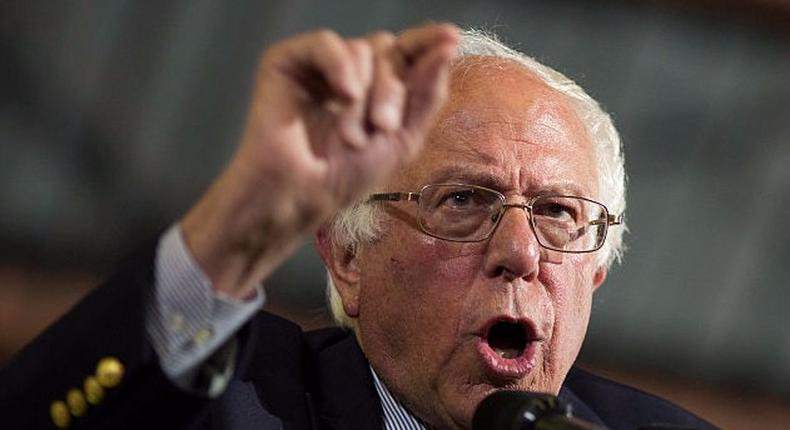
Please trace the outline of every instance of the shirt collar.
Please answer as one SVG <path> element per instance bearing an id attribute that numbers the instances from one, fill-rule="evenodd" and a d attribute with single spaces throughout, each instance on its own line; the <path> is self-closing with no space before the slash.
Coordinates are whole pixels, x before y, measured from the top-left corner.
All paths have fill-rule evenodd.
<path id="1" fill-rule="evenodd" d="M 375 371 L 371 367 L 371 371 L 378 396 L 380 398 L 383 411 L 384 430 L 428 430 L 428 426 L 421 421 L 416 417 L 399 401 L 393 397 L 385 385 L 378 377 Z"/>

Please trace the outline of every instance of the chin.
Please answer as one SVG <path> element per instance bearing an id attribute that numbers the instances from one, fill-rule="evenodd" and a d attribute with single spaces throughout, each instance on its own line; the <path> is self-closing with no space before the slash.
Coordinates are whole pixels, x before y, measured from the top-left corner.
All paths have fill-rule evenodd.
<path id="1" fill-rule="evenodd" d="M 473 385 L 457 386 L 442 400 L 445 404 L 443 409 L 446 414 L 442 416 L 438 423 L 431 423 L 435 429 L 471 429 L 475 411 L 480 402 L 495 391 L 508 390 L 530 391 L 557 395 L 562 381 L 556 382 L 550 372 L 546 372 L 546 364 L 541 362 L 530 374 L 521 379 L 505 381 L 501 380 L 489 381 L 486 374 L 479 377 L 484 381 Z"/>
<path id="2" fill-rule="evenodd" d="M 496 391 L 506 389 L 520 389 L 514 386 L 506 387 L 495 386 L 490 383 L 480 383 L 471 386 L 457 387 L 452 392 L 452 394 L 444 399 L 444 409 L 445 415 L 441 417 L 441 422 L 434 424 L 432 428 L 439 429 L 471 429 L 474 415 L 477 407 L 486 397 Z"/>

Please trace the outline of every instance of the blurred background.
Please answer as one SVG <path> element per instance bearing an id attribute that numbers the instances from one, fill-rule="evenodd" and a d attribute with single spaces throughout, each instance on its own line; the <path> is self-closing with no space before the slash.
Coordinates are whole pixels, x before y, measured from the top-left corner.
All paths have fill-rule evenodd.
<path id="1" fill-rule="evenodd" d="M 0 5 L 0 365 L 90 289 L 136 248 L 151 240 L 190 207 L 230 157 L 243 125 L 255 65 L 260 52 L 272 42 L 317 27 L 329 27 L 345 35 L 359 35 L 381 28 L 393 30 L 435 19 L 496 31 L 504 40 L 574 78 L 611 112 L 623 136 L 629 173 L 628 250 L 623 265 L 614 268 L 596 299 L 591 327 L 580 362 L 612 377 L 666 396 L 725 428 L 790 429 L 790 311 L 788 266 L 790 253 L 790 2 L 780 0 L 592 1 L 443 1 L 435 0 L 257 1 L 185 0 L 164 2 L 4 0 Z M 308 243 L 268 282 L 269 307 L 313 327 L 328 324 L 323 297 L 324 271 Z"/>

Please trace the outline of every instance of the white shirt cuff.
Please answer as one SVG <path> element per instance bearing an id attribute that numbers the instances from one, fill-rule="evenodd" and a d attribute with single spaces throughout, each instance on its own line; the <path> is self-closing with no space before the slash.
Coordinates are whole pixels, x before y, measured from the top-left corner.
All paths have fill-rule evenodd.
<path id="1" fill-rule="evenodd" d="M 220 395 L 232 374 L 235 361 L 235 342 L 230 342 L 237 331 L 264 305 L 265 294 L 262 288 L 258 287 L 256 296 L 244 302 L 214 291 L 208 278 L 198 265 L 185 244 L 180 227 L 177 223 L 167 231 L 160 240 L 156 256 L 154 297 L 149 307 L 146 319 L 146 331 L 159 358 L 161 368 L 174 384 L 188 391 L 199 391 L 212 396 Z"/>

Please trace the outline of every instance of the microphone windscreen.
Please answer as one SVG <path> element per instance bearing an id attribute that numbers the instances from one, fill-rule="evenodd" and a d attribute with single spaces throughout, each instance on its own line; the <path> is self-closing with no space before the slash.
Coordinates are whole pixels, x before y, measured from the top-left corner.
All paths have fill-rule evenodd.
<path id="1" fill-rule="evenodd" d="M 547 394 L 518 391 L 498 391 L 486 397 L 478 406 L 473 417 L 473 430 L 531 430 L 535 429 L 536 424 L 542 416 L 558 408 L 558 402 L 555 396 Z"/>

